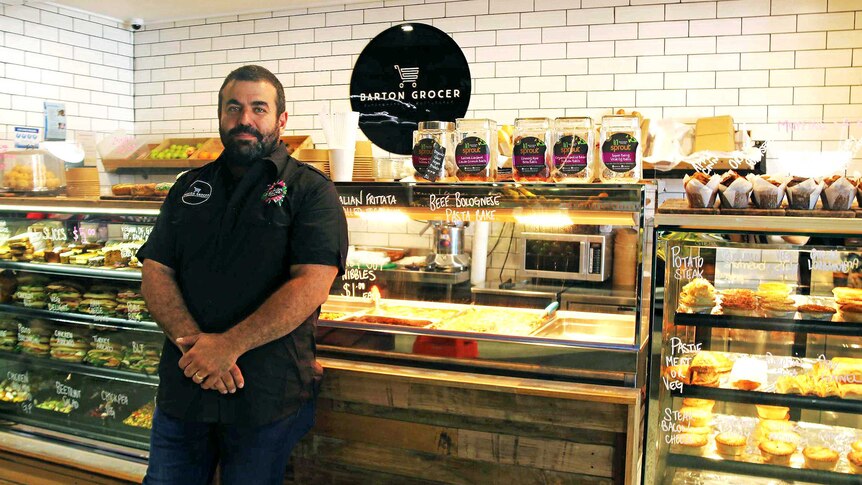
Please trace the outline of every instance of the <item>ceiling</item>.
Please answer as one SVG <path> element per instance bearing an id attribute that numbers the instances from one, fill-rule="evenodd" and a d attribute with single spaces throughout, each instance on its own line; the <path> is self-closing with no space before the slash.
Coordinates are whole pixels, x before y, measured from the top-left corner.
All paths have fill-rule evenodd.
<path id="1" fill-rule="evenodd" d="M 183 1 L 169 0 L 62 0 L 51 2 L 53 5 L 75 9 L 127 22 L 133 19 L 143 19 L 144 25 L 158 22 L 195 19 L 240 14 L 275 11 L 356 3 L 368 0 L 256 0 L 252 2 L 243 2 L 235 0 L 187 0 Z"/>

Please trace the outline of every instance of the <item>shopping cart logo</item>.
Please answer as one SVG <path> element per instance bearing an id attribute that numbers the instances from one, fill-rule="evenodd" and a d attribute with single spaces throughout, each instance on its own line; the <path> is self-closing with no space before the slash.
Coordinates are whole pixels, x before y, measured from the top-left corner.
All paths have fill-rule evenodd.
<path id="1" fill-rule="evenodd" d="M 404 88 L 405 84 L 411 84 L 413 88 L 416 88 L 419 74 L 419 67 L 403 67 L 403 68 L 398 65 L 394 65 L 395 70 L 398 72 L 401 79 L 399 86 L 400 88 Z"/>

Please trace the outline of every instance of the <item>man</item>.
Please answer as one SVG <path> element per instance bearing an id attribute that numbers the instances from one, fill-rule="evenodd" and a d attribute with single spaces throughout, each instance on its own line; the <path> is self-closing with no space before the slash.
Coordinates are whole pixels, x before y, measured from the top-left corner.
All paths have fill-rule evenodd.
<path id="1" fill-rule="evenodd" d="M 346 221 L 333 184 L 319 172 L 290 158 L 279 137 L 287 122 L 283 86 L 272 73 L 259 66 L 243 66 L 228 75 L 219 92 L 219 131 L 225 150 L 215 162 L 181 176 L 168 195 L 148 242 L 137 253 L 143 264 L 142 291 L 152 314 L 167 336 L 159 368 L 160 384 L 153 424 L 147 484 L 207 484 L 212 478 L 219 463 L 222 483 L 282 483 L 291 449 L 313 424 L 315 386 L 321 374 L 315 360 L 314 332 L 320 308 L 335 277 L 343 272 L 348 243 Z"/>

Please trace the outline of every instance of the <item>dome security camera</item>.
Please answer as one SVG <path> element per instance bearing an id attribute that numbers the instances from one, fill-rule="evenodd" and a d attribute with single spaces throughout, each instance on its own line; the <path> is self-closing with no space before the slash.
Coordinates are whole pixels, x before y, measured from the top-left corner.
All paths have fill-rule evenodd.
<path id="1" fill-rule="evenodd" d="M 142 28 L 144 24 L 144 20 L 139 18 L 132 18 L 129 23 L 132 30 L 137 31 L 138 31 Z"/>

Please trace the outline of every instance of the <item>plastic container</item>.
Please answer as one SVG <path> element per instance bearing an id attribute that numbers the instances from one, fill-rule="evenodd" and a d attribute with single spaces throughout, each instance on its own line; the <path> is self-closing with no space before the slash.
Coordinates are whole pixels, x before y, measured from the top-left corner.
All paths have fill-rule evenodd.
<path id="1" fill-rule="evenodd" d="M 515 122 L 515 134 L 514 138 L 512 167 L 514 180 L 520 182 L 550 182 L 551 171 L 549 162 L 550 156 L 547 145 L 550 139 L 550 122 L 548 118 L 517 118 Z"/>
<path id="2" fill-rule="evenodd" d="M 497 129 L 495 121 L 488 119 L 456 119 L 456 141 L 454 158 L 457 169 L 456 176 L 460 181 L 474 181 L 479 182 L 494 181 L 496 177 L 497 159 Z"/>
<path id="3" fill-rule="evenodd" d="M 555 182 L 566 183 L 590 183 L 593 178 L 594 139 L 593 135 L 594 131 L 592 119 L 588 117 L 567 117 L 554 119 L 553 138 L 554 142 L 552 156 L 552 177 Z"/>
<path id="4" fill-rule="evenodd" d="M 641 132 L 638 118 L 634 116 L 603 116 L 600 137 L 600 155 L 599 166 L 601 170 L 599 176 L 603 182 L 620 183 L 637 183 L 642 177 L 642 155 Z"/>
<path id="5" fill-rule="evenodd" d="M 412 161 L 416 179 L 434 182 L 453 176 L 455 172 L 454 155 L 455 135 L 455 123 L 439 121 L 427 121 L 418 123 L 418 130 L 414 131 Z"/>
<path id="6" fill-rule="evenodd" d="M 2 180 L 0 186 L 3 190 L 19 193 L 39 195 L 54 195 L 64 191 L 66 186 L 64 161 L 55 157 L 46 151 L 38 150 L 0 152 L 0 171 L 2 171 Z"/>

